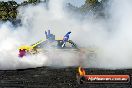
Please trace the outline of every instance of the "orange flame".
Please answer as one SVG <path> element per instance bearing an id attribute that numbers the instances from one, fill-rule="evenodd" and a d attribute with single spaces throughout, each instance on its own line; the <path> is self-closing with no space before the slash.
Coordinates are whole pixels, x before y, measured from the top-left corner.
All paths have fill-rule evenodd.
<path id="1" fill-rule="evenodd" d="M 80 76 L 84 76 L 86 73 L 84 69 L 80 67 L 78 68 L 79 74 Z"/>

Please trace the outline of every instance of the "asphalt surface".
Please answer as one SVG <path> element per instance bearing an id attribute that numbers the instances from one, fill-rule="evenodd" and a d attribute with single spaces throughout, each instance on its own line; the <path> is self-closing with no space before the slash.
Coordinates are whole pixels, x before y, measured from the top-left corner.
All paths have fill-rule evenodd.
<path id="1" fill-rule="evenodd" d="M 40 67 L 38 68 L 28 69 L 14 70 L 10 70 L 0 71 L 0 88 L 132 88 L 131 83 L 132 85 L 132 82 L 124 84 L 123 83 L 117 84 L 86 84 L 82 85 L 78 84 L 76 79 L 77 67 L 59 68 L 44 67 Z M 128 69 L 129 70 L 114 70 L 96 69 L 86 69 L 87 74 L 129 74 L 131 77 L 132 70 Z"/>

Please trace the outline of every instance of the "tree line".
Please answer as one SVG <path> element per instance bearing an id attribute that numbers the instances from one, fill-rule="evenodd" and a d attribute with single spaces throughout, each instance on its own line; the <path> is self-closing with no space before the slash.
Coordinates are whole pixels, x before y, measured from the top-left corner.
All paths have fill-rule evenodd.
<path id="1" fill-rule="evenodd" d="M 5 1 L 0 1 L 0 20 L 4 21 L 9 20 L 15 20 L 17 16 L 18 11 L 17 10 L 18 7 L 20 6 L 24 6 L 30 4 L 34 4 L 34 5 L 41 2 L 41 0 L 31 0 L 25 1 L 19 4 L 16 2 L 12 0 L 11 1 L 3 2 Z M 43 0 L 43 2 L 44 2 L 48 0 Z"/>
<path id="2" fill-rule="evenodd" d="M 9 20 L 15 20 L 17 16 L 18 13 L 17 8 L 20 6 L 24 6 L 30 4 L 36 5 L 37 3 L 44 2 L 44 3 L 50 1 L 48 0 L 42 0 L 44 1 L 40 0 L 28 0 L 23 2 L 19 4 L 16 2 L 12 0 L 13 1 L 6 1 L 8 2 L 0 1 L 0 20 L 4 21 Z M 77 8 L 71 5 L 69 5 L 70 7 L 68 8 L 72 7 L 74 11 L 75 10 L 76 12 L 76 9 L 80 10 L 80 12 L 86 12 L 90 9 L 92 9 L 99 5 L 100 5 L 98 1 L 99 0 L 86 0 L 85 3 L 85 5 L 81 6 L 83 7 Z M 103 1 L 105 0 L 101 0 Z"/>

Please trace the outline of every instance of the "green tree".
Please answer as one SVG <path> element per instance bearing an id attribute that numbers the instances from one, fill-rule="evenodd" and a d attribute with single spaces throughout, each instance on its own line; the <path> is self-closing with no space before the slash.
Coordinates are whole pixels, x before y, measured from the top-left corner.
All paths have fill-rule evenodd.
<path id="1" fill-rule="evenodd" d="M 39 0 L 28 0 L 29 3 L 39 3 L 41 1 Z"/>
<path id="2" fill-rule="evenodd" d="M 99 0 L 86 0 L 85 3 L 87 4 L 91 4 L 91 5 L 99 2 L 97 1 Z"/>
<path id="3" fill-rule="evenodd" d="M 14 1 L 2 2 L 4 1 L 0 2 L 0 20 L 4 20 L 5 21 L 11 18 L 12 19 L 16 19 L 17 11 L 18 4 Z"/>
<path id="4" fill-rule="evenodd" d="M 9 17 L 13 19 L 14 18 L 16 18 L 17 14 L 17 12 L 13 11 L 11 11 L 8 13 Z"/>

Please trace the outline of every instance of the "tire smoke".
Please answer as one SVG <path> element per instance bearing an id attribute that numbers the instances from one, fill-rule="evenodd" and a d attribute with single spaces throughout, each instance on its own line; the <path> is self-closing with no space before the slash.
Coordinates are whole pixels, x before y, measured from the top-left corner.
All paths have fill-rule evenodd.
<path id="1" fill-rule="evenodd" d="M 50 29 L 52 33 L 56 35 L 57 38 L 61 37 L 62 38 L 65 34 L 66 32 L 70 31 L 73 33 L 70 37 L 71 41 L 72 40 L 80 47 L 86 48 L 87 50 L 95 48 L 95 56 L 93 57 L 85 57 L 85 59 L 82 59 L 84 63 L 81 64 L 85 67 L 100 68 L 115 69 L 132 68 L 132 58 L 131 52 L 132 50 L 132 35 L 131 37 L 132 30 L 131 32 L 132 26 L 131 24 L 132 22 L 131 18 L 132 14 L 132 1 L 128 0 L 119 0 L 121 1 L 114 0 L 110 2 L 108 7 L 106 7 L 106 9 L 109 15 L 109 19 L 100 19 L 92 18 L 93 16 L 83 19 L 81 19 L 81 21 L 76 18 L 78 18 L 76 14 L 69 14 L 69 13 L 65 8 L 65 1 L 63 0 L 62 1 L 58 0 L 50 0 L 49 4 L 49 8 L 47 9 L 44 4 L 41 3 L 37 5 L 29 5 L 25 7 L 22 7 L 18 8 L 19 14 L 18 13 L 18 18 L 22 20 L 22 25 L 18 27 L 14 27 L 10 22 L 2 23 L 0 25 L 0 42 L 1 40 L 0 47 L 0 68 L 1 70 L 12 69 L 18 69 L 31 68 L 43 66 L 52 66 L 59 65 L 59 67 L 68 66 L 78 66 L 79 59 L 76 59 L 76 57 L 72 58 L 71 57 L 75 55 L 69 53 L 65 53 L 61 54 L 62 58 L 58 58 L 56 59 L 52 58 L 50 59 L 45 55 L 40 53 L 40 54 L 32 56 L 28 56 L 21 59 L 18 56 L 18 47 L 24 45 L 28 45 L 32 44 L 41 39 L 45 38 L 44 31 Z M 54 51 L 53 53 L 52 51 L 51 56 L 55 57 L 57 55 Z M 53 62 L 56 61 L 55 63 Z"/>

